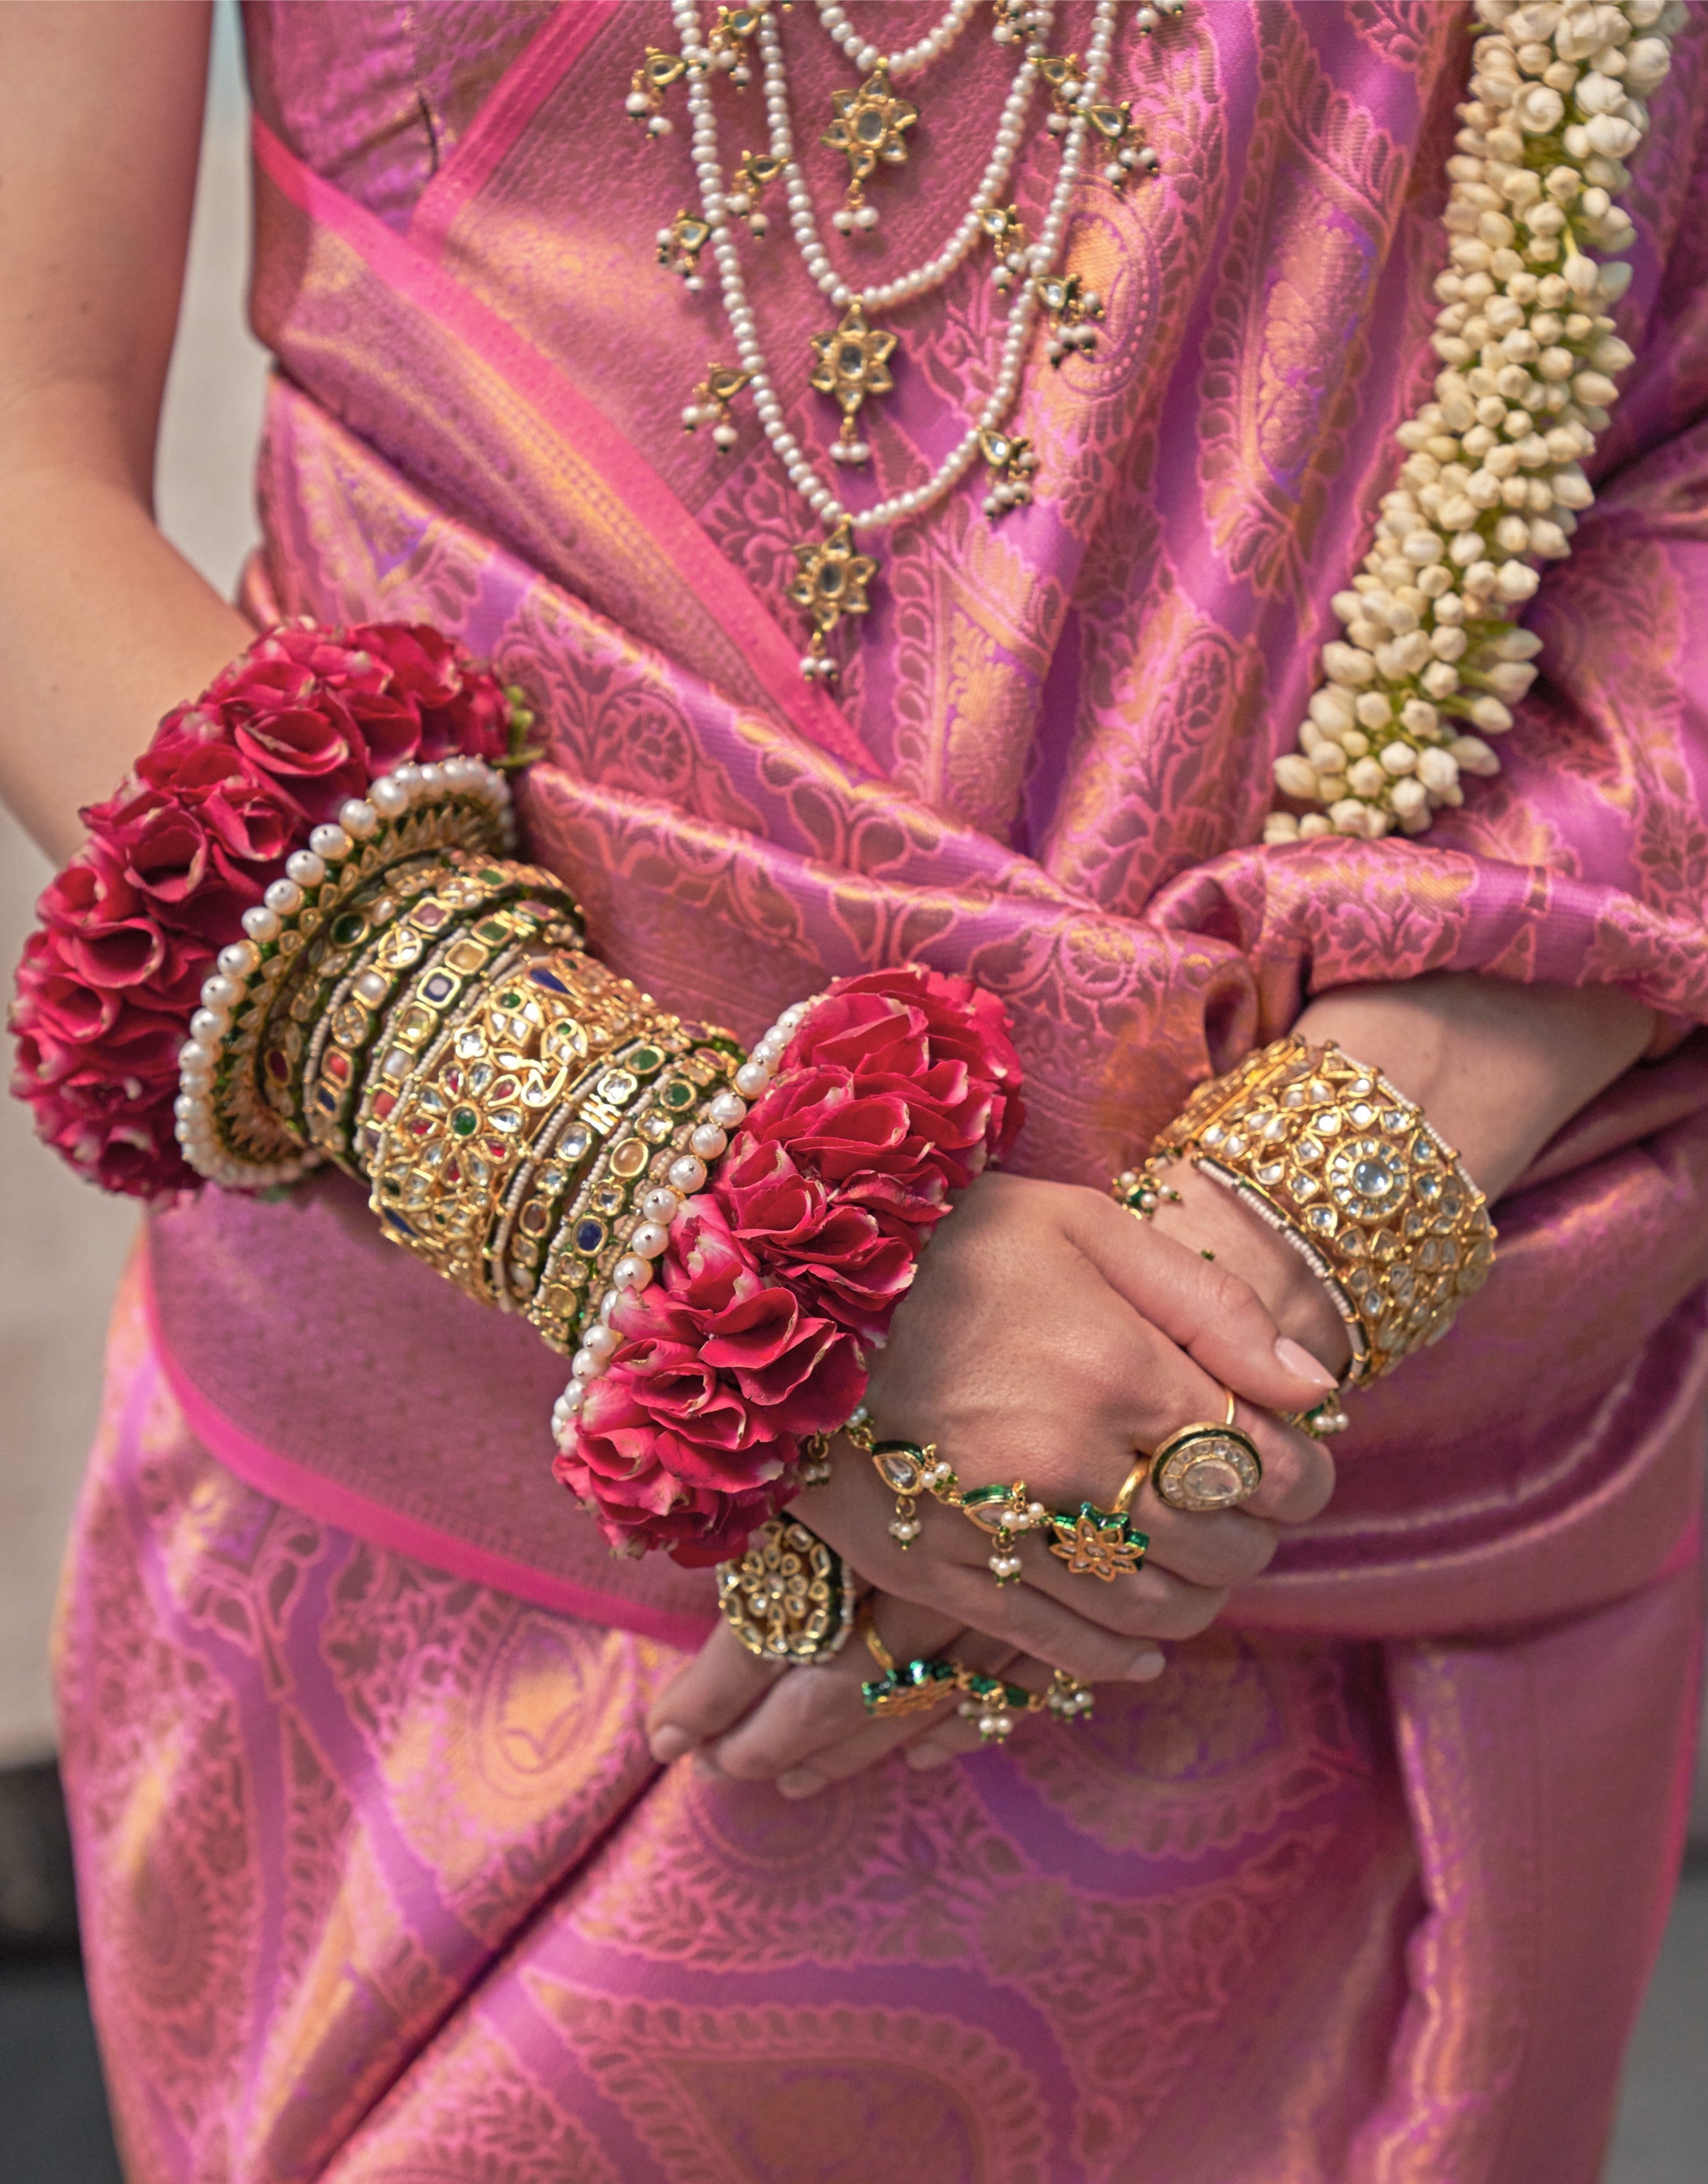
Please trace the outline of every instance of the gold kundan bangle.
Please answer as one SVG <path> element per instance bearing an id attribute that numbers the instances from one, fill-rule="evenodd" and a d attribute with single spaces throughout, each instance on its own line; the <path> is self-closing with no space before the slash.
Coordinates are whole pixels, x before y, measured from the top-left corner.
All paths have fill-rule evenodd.
<path id="1" fill-rule="evenodd" d="M 1301 1253 L 1327 1290 L 1347 1329 L 1354 1357 L 1347 1379 L 1366 1384 L 1446 1331 L 1461 1301 L 1482 1285 L 1493 1262 L 1496 1235 L 1483 1195 L 1422 1113 L 1379 1073 L 1331 1045 L 1315 1048 L 1292 1035 L 1253 1055 L 1233 1072 L 1202 1087 L 1159 1137 L 1145 1168 L 1117 1177 L 1112 1192 L 1129 1209 L 1147 1217 L 1165 1194 L 1168 1163 L 1184 1159 L 1231 1191 Z"/>

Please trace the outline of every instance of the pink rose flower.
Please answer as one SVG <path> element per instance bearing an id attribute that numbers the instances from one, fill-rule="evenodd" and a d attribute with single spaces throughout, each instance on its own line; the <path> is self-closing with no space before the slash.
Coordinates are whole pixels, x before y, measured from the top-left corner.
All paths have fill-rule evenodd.
<path id="1" fill-rule="evenodd" d="M 801 1173 L 789 1154 L 776 1144 L 750 1142 L 734 1150 L 719 1171 L 718 1195 L 738 1238 L 818 1311 L 869 1340 L 884 1333 L 895 1305 L 913 1280 L 916 1256 L 911 1240 L 881 1225 L 868 1208 L 833 1198 L 821 1182 Z"/>
<path id="2" fill-rule="evenodd" d="M 406 758 L 504 755 L 510 710 L 499 684 L 451 640 L 428 628 L 378 624 L 344 632 L 287 625 L 265 634 L 217 677 L 201 698 L 168 714 L 134 773 L 109 799 L 84 812 L 91 839 L 41 898 L 42 926 L 25 955 L 12 1022 L 19 1043 L 18 1090 L 36 1107 L 38 1130 L 77 1167 L 111 1187 L 148 1196 L 194 1183 L 171 1133 L 177 1052 L 217 950 L 240 935 L 242 917 L 316 824 Z"/>

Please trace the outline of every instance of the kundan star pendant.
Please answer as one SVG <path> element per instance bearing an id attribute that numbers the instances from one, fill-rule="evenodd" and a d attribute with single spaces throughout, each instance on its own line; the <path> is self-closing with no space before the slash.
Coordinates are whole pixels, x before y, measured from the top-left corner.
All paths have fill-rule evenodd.
<path id="1" fill-rule="evenodd" d="M 1059 1513 L 1052 1516 L 1050 1552 L 1067 1564 L 1069 1574 L 1091 1575 L 1109 1583 L 1120 1574 L 1136 1571 L 1142 1566 L 1149 1541 L 1147 1535 L 1135 1529 L 1124 1514 L 1105 1512 L 1087 1502 L 1072 1520 Z"/>
<path id="2" fill-rule="evenodd" d="M 881 64 L 857 89 L 835 92 L 832 103 L 834 119 L 821 139 L 822 144 L 844 153 L 848 160 L 850 176 L 844 209 L 852 215 L 864 205 L 863 184 L 879 164 L 901 164 L 908 158 L 904 133 L 918 122 L 919 110 L 894 92 L 886 70 Z"/>
<path id="3" fill-rule="evenodd" d="M 834 399 L 843 413 L 838 443 L 831 448 L 834 460 L 861 465 L 869 460 L 870 448 L 857 437 L 854 417 L 867 398 L 888 393 L 895 385 L 887 361 L 896 348 L 896 336 L 868 324 L 860 301 L 851 302 L 836 329 L 811 337 L 811 346 L 818 364 L 808 383 L 817 391 Z"/>
<path id="4" fill-rule="evenodd" d="M 836 664 L 825 655 L 825 639 L 846 616 L 862 616 L 870 610 L 866 589 L 876 571 L 876 562 L 855 549 L 851 522 L 845 517 L 822 542 L 798 543 L 794 549 L 799 574 L 788 588 L 787 598 L 807 614 L 813 626 L 809 650 L 801 665 L 808 679 L 831 680 L 836 674 Z"/>

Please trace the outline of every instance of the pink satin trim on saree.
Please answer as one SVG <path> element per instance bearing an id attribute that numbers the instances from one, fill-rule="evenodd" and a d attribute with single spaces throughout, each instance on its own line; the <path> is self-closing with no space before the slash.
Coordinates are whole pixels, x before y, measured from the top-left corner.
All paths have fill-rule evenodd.
<path id="1" fill-rule="evenodd" d="M 326 1524 L 347 1531 L 382 1549 L 406 1556 L 473 1583 L 508 1593 L 537 1606 L 601 1625 L 615 1625 L 684 1649 L 697 1649 L 712 1626 L 701 1618 L 669 1613 L 622 1597 L 575 1585 L 398 1512 L 288 1458 L 254 1437 L 211 1402 L 176 1364 L 164 1338 L 147 1252 L 140 1251 L 131 1275 L 140 1290 L 153 1365 L 193 1435 L 215 1459 L 254 1490 Z"/>
<path id="2" fill-rule="evenodd" d="M 540 106 L 579 56 L 618 12 L 622 0 L 562 0 L 556 14 L 506 73 L 495 92 L 482 108 L 449 160 L 423 192 L 406 231 L 409 242 L 437 259 L 457 216 L 481 191 Z"/>
<path id="3" fill-rule="evenodd" d="M 357 253 L 390 287 L 449 329 L 505 378 L 561 441 L 598 469 L 612 494 L 625 503 L 669 562 L 678 579 L 707 605 L 746 653 L 756 678 L 781 716 L 806 738 L 870 778 L 879 771 L 835 705 L 800 674 L 799 651 L 689 511 L 609 421 L 535 349 L 421 252 L 302 163 L 256 116 L 253 126 L 255 164 L 287 199 Z"/>

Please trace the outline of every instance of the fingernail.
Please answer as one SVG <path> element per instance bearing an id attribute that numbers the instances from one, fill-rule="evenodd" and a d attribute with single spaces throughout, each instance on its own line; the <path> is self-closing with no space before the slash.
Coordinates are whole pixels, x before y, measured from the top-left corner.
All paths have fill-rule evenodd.
<path id="1" fill-rule="evenodd" d="M 777 1778 L 776 1787 L 784 1797 L 792 1799 L 803 1799 L 814 1794 L 825 1786 L 825 1779 L 812 1770 L 806 1769 L 796 1769 L 787 1772 Z"/>
<path id="2" fill-rule="evenodd" d="M 1166 1664 L 1164 1655 L 1153 1646 L 1142 1649 L 1132 1658 L 1127 1673 L 1127 1680 L 1142 1682 L 1153 1681 L 1161 1675 Z"/>
<path id="3" fill-rule="evenodd" d="M 952 1755 L 941 1747 L 927 1743 L 911 1746 L 906 1752 L 907 1765 L 917 1771 L 926 1771 L 941 1767 L 948 1763 Z"/>
<path id="4" fill-rule="evenodd" d="M 1282 1335 L 1275 1341 L 1275 1352 L 1281 1365 L 1296 1377 L 1326 1392 L 1334 1388 L 1337 1384 L 1334 1376 L 1309 1351 L 1290 1338 Z"/>
<path id="5" fill-rule="evenodd" d="M 667 1765 L 693 1749 L 696 1740 L 678 1725 L 665 1724 L 651 1733 L 649 1741 L 652 1756 L 659 1763 Z"/>

